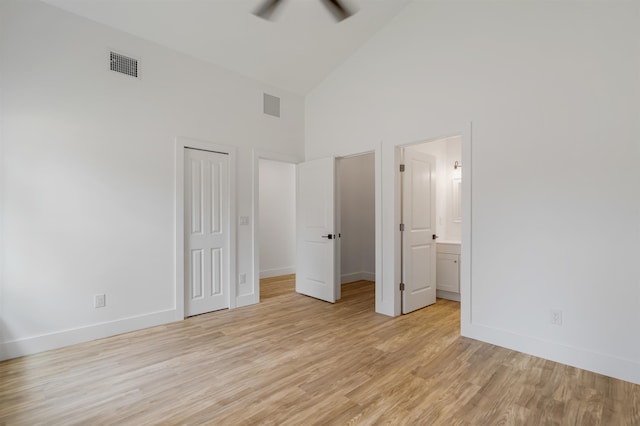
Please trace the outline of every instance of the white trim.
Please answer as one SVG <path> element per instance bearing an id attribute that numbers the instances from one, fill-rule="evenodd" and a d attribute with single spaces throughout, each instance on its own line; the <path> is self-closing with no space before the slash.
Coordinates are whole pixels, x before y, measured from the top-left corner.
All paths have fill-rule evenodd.
<path id="1" fill-rule="evenodd" d="M 467 330 L 472 324 L 472 226 L 473 222 L 472 209 L 472 188 L 473 184 L 472 169 L 473 164 L 472 145 L 472 124 L 470 121 L 462 133 L 461 150 L 461 161 L 464 166 L 461 170 L 462 188 L 462 202 L 461 211 L 462 215 L 461 232 L 460 279 L 461 323 L 461 336 L 467 336 Z"/>
<path id="2" fill-rule="evenodd" d="M 385 202 L 385 195 L 394 194 L 393 190 L 395 171 L 393 160 L 395 149 L 393 145 L 387 145 L 381 140 L 376 151 L 376 165 L 375 169 L 376 183 L 376 197 L 375 201 L 376 209 L 376 263 L 375 267 L 376 271 L 375 307 L 376 313 L 394 316 L 394 301 L 393 278 L 394 268 L 385 268 L 383 259 L 394 259 L 394 253 L 393 234 L 389 237 L 386 233 L 394 230 L 389 228 L 386 224 L 389 219 L 393 222 L 393 215 L 390 219 L 383 215 L 383 206 Z M 388 168 L 391 163 L 391 169 Z"/>
<path id="3" fill-rule="evenodd" d="M 341 275 L 341 284 L 351 283 L 352 282 L 364 280 L 369 281 L 375 281 L 375 273 L 371 272 L 362 271 L 358 272 L 344 274 Z"/>
<path id="4" fill-rule="evenodd" d="M 236 278 L 236 234 L 236 175 L 237 171 L 236 162 L 236 148 L 232 146 L 219 144 L 180 137 L 177 137 L 175 143 L 176 158 L 175 171 L 175 245 L 175 317 L 177 321 L 185 318 L 184 283 L 184 154 L 185 148 L 191 148 L 222 153 L 229 155 L 229 227 L 230 231 L 229 244 L 229 301 L 228 305 L 230 309 L 237 307 L 236 293 L 237 287 Z"/>
<path id="5" fill-rule="evenodd" d="M 633 383 L 640 384 L 640 363 L 627 359 L 608 354 L 599 353 L 576 347 L 548 341 L 532 336 L 523 335 L 477 323 L 473 323 L 466 328 L 466 336 L 478 340 L 549 360 Z"/>
<path id="6" fill-rule="evenodd" d="M 268 278 L 286 275 L 295 274 L 295 266 L 291 266 L 289 267 L 268 269 L 260 271 L 260 278 Z"/>
<path id="7" fill-rule="evenodd" d="M 460 294 L 458 293 L 442 290 L 436 290 L 436 297 L 439 298 L 460 302 Z"/>
<path id="8" fill-rule="evenodd" d="M 343 282 L 341 257 L 342 249 L 342 241 L 341 236 L 342 230 L 341 211 L 342 207 L 341 198 L 342 190 L 341 179 L 341 162 L 343 158 L 349 158 L 347 157 L 336 157 L 334 161 L 334 231 L 337 236 L 337 240 L 335 246 L 335 255 L 334 269 L 336 278 L 334 283 L 335 289 L 335 297 L 336 301 L 342 299 L 342 291 L 341 287 Z"/>
<path id="9" fill-rule="evenodd" d="M 150 313 L 94 324 L 69 329 L 26 338 L 7 342 L 0 344 L 0 360 L 9 359 L 82 343 L 163 324 L 174 322 L 176 318 L 176 313 L 174 309 L 167 310 Z"/>
<path id="10" fill-rule="evenodd" d="M 374 272 L 370 272 L 364 271 L 362 273 L 362 280 L 371 281 L 375 282 L 376 278 L 376 276 Z"/>
<path id="11" fill-rule="evenodd" d="M 393 243 L 394 275 L 393 280 L 390 285 L 389 293 L 393 295 L 392 300 L 393 308 L 391 316 L 397 316 L 402 314 L 401 300 L 402 296 L 399 289 L 399 285 L 402 281 L 401 270 L 401 260 L 400 249 L 402 245 L 400 236 L 399 227 L 402 220 L 401 207 L 402 200 L 401 196 L 402 192 L 402 188 L 399 170 L 400 165 L 403 159 L 403 146 L 398 145 L 394 147 L 393 167 L 394 197 L 394 213 L 392 229 L 393 235 Z"/>
<path id="12" fill-rule="evenodd" d="M 253 269 L 252 279 L 253 287 L 253 293 L 243 297 L 251 296 L 251 302 L 245 304 L 254 304 L 260 302 L 260 280 L 262 272 L 260 272 L 259 229 L 259 163 L 260 159 L 283 162 L 297 165 L 301 160 L 294 156 L 267 151 L 254 149 L 252 152 L 253 158 L 253 181 L 252 188 L 253 220 L 251 221 L 252 227 L 252 243 Z M 293 272 L 295 274 L 295 265 Z"/>
<path id="13" fill-rule="evenodd" d="M 250 305 L 255 304 L 254 299 L 254 295 L 252 294 L 243 294 L 245 295 L 240 295 L 236 297 L 236 303 L 235 307 L 238 308 Z"/>

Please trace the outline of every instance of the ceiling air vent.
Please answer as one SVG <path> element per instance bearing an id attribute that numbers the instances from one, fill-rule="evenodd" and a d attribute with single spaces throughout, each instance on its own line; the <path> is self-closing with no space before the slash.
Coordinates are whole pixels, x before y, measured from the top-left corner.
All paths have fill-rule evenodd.
<path id="1" fill-rule="evenodd" d="M 263 110 L 264 114 L 270 115 L 276 117 L 280 117 L 280 98 L 275 96 L 264 93 L 263 104 Z"/>
<path id="2" fill-rule="evenodd" d="M 131 76 L 137 78 L 138 76 L 138 60 L 114 52 L 110 52 L 110 70 Z"/>

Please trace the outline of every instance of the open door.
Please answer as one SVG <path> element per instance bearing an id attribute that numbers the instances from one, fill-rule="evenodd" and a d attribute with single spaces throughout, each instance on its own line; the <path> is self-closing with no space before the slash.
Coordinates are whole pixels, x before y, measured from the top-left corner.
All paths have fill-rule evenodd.
<path id="1" fill-rule="evenodd" d="M 408 313 L 432 304 L 436 303 L 436 247 L 435 222 L 435 158 L 411 148 L 404 148 L 404 172 L 402 172 L 402 221 L 404 228 L 402 239 L 402 272 L 404 284 L 404 290 L 402 294 L 402 313 Z"/>
<path id="2" fill-rule="evenodd" d="M 323 158 L 298 164 L 297 169 L 297 241 L 296 292 L 333 303 L 336 301 L 336 251 L 335 214 L 335 158 Z"/>

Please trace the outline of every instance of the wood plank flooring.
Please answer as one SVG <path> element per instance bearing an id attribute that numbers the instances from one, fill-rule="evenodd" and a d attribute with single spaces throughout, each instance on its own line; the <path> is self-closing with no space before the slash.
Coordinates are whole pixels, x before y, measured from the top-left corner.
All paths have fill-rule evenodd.
<path id="1" fill-rule="evenodd" d="M 358 425 L 362 424 L 443 425 L 640 425 L 640 386 L 544 360 L 459 336 L 459 303 L 442 300 L 430 307 L 396 319 L 374 313 L 374 284 L 362 281 L 343 286 L 343 299 L 333 305 L 294 293 L 292 276 L 262 281 L 262 304 L 207 314 L 174 323 L 0 363 L 0 425 L 178 425 L 243 425 L 262 424 L 285 425 Z"/>

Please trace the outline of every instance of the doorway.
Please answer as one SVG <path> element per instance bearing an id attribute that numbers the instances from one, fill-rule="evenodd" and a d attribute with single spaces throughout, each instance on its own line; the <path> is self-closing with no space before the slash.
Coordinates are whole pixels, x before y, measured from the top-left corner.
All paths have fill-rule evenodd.
<path id="1" fill-rule="evenodd" d="M 375 153 L 366 153 L 351 156 L 338 158 L 336 170 L 337 178 L 337 207 L 339 254 L 340 282 L 337 293 L 337 298 L 341 299 L 343 286 L 360 281 L 370 282 L 373 290 L 376 277 L 375 248 Z"/>
<path id="2" fill-rule="evenodd" d="M 460 290 L 462 239 L 462 136 L 457 135 L 398 148 L 402 164 L 398 171 L 402 189 L 400 200 L 400 218 L 401 313 L 407 313 L 427 306 L 436 302 L 436 297 L 460 301 Z"/>
<path id="3" fill-rule="evenodd" d="M 259 214 L 258 218 L 259 228 L 259 269 L 260 279 L 289 275 L 295 273 L 296 227 L 296 165 L 291 163 L 260 158 L 258 167 L 259 179 Z"/>
<path id="4" fill-rule="evenodd" d="M 266 282 L 279 281 L 281 276 L 292 280 L 295 272 L 296 256 L 295 228 L 296 224 L 295 204 L 296 200 L 296 174 L 298 159 L 292 156 L 257 150 L 253 154 L 253 195 L 252 260 L 253 275 L 248 279 L 241 274 L 240 279 L 246 278 L 246 283 L 242 284 L 246 295 L 243 304 L 261 303 L 261 279 Z"/>
<path id="5" fill-rule="evenodd" d="M 376 229 L 380 221 L 380 204 L 376 195 L 380 190 L 380 170 L 375 161 L 377 150 L 338 158 L 328 157 L 311 160 L 297 164 L 297 231 L 296 292 L 332 303 L 340 299 L 342 295 L 341 241 L 343 234 L 349 233 L 362 250 L 360 225 L 357 221 L 364 222 L 361 211 L 354 210 L 355 216 L 352 226 L 341 226 L 340 189 L 345 170 L 339 163 L 350 164 L 349 173 L 359 177 L 348 191 L 349 203 L 356 201 L 355 205 L 363 204 L 365 194 L 367 210 L 366 214 L 367 228 L 374 228 L 366 234 L 367 254 L 373 253 L 373 262 L 369 256 L 362 257 L 362 252 L 355 257 L 356 270 L 345 274 L 344 282 L 352 280 L 355 276 L 375 280 L 375 285 L 372 290 L 377 308 L 380 282 L 378 272 L 381 241 Z M 337 171 L 342 168 L 342 174 Z"/>

